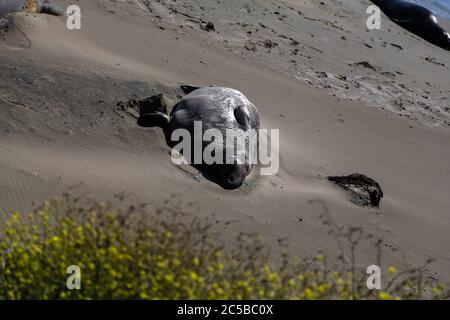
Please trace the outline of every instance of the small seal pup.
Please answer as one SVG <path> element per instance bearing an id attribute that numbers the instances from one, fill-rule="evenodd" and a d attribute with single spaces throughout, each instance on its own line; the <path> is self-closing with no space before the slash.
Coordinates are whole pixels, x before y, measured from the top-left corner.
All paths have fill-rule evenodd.
<path id="1" fill-rule="evenodd" d="M 176 103 L 169 116 L 163 96 L 159 95 L 139 101 L 140 116 L 138 120 L 138 125 L 146 127 L 160 126 L 164 131 L 167 143 L 172 149 L 176 144 L 171 139 L 173 132 L 178 129 L 184 129 L 188 131 L 192 140 L 192 148 L 199 136 L 195 136 L 195 122 L 202 124 L 201 138 L 202 153 L 210 142 L 203 141 L 203 133 L 209 129 L 219 130 L 223 137 L 222 141 L 212 140 L 222 152 L 221 161 L 207 164 L 202 157 L 201 162 L 192 165 L 198 168 L 206 178 L 226 189 L 235 189 L 240 187 L 252 168 L 252 161 L 248 161 L 254 155 L 250 155 L 249 140 L 245 139 L 244 145 L 238 141 L 236 149 L 234 143 L 231 149 L 226 142 L 228 129 L 246 133 L 251 131 L 256 132 L 260 127 L 260 118 L 257 108 L 240 92 L 234 89 L 214 86 L 208 87 L 180 86 L 187 95 Z"/>
<path id="2" fill-rule="evenodd" d="M 429 42 L 446 50 L 450 50 L 450 34 L 439 25 L 436 17 L 433 12 L 426 8 L 417 4 L 401 0 L 370 0 L 376 5 L 388 16 L 388 18 L 405 29 L 411 32 Z"/>
<path id="3" fill-rule="evenodd" d="M 54 15 L 59 16 L 64 14 L 63 10 L 51 3 L 47 0 L 0 0 L 0 29 L 8 25 L 9 23 L 8 19 L 5 18 L 8 14 L 16 12 L 25 12 L 42 13 Z"/>

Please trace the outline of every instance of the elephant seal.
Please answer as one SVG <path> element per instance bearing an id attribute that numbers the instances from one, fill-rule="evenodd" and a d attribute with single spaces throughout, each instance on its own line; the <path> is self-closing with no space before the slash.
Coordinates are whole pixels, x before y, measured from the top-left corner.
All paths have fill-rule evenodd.
<path id="1" fill-rule="evenodd" d="M 225 141 L 230 129 L 241 132 L 256 132 L 260 127 L 260 118 L 257 108 L 240 92 L 234 89 L 214 86 L 206 87 L 182 86 L 182 90 L 187 94 L 176 103 L 168 116 L 167 107 L 163 95 L 159 95 L 138 101 L 139 107 L 139 114 L 138 125 L 145 127 L 160 126 L 164 131 L 167 144 L 173 149 L 176 143 L 172 142 L 172 135 L 176 129 L 188 130 L 194 146 L 196 140 L 201 139 L 202 153 L 210 142 L 205 142 L 202 135 L 209 129 L 220 131 L 223 136 L 223 141 L 212 139 L 212 143 L 216 143 L 222 152 L 221 161 L 207 164 L 202 157 L 201 162 L 192 165 L 199 169 L 206 178 L 216 183 L 225 189 L 235 189 L 240 187 L 251 170 L 253 165 L 250 154 L 251 149 L 247 138 L 243 144 L 238 142 L 235 149 L 234 138 L 232 147 Z M 201 138 L 195 134 L 195 122 L 202 124 Z"/>
<path id="2" fill-rule="evenodd" d="M 9 23 L 8 19 L 4 18 L 11 13 L 24 11 L 25 12 L 44 13 L 59 16 L 65 14 L 60 8 L 46 0 L 0 0 L 0 29 L 8 25 Z"/>
<path id="3" fill-rule="evenodd" d="M 450 50 L 450 34 L 439 25 L 436 17 L 433 12 L 426 8 L 417 4 L 401 0 L 370 0 L 376 5 L 388 16 L 388 18 L 405 29 L 433 44 L 446 50 Z"/>

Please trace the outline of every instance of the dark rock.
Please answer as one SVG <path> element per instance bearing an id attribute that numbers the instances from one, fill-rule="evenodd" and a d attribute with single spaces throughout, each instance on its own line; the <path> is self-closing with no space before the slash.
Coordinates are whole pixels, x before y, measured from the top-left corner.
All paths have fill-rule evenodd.
<path id="1" fill-rule="evenodd" d="M 246 45 L 245 44 L 245 49 L 249 51 L 255 52 L 257 51 L 257 47 L 256 43 L 252 42 L 253 41 L 248 41 Z"/>
<path id="2" fill-rule="evenodd" d="M 210 32 L 211 31 L 215 31 L 215 27 L 214 23 L 210 22 L 206 22 L 208 23 L 203 23 L 201 24 L 201 28 L 202 30 Z"/>
<path id="3" fill-rule="evenodd" d="M 403 50 L 403 47 L 399 45 L 394 43 L 390 43 L 390 45 L 400 50 Z"/>
<path id="4" fill-rule="evenodd" d="M 363 61 L 355 63 L 356 66 L 361 66 L 365 68 L 370 69 L 374 71 L 377 71 L 377 69 L 371 64 L 367 61 Z"/>
<path id="5" fill-rule="evenodd" d="M 278 46 L 278 42 L 277 44 L 276 42 L 269 39 L 268 39 L 264 41 L 264 46 L 269 49 L 271 49 Z"/>
<path id="6" fill-rule="evenodd" d="M 149 127 L 160 126 L 160 127 L 164 125 L 164 120 L 161 116 L 161 114 L 167 114 L 167 106 L 162 94 L 159 94 L 154 96 L 140 100 L 137 100 L 137 104 L 139 105 L 139 112 L 138 125 L 144 127 Z"/>
<path id="7" fill-rule="evenodd" d="M 331 176 L 327 179 L 334 182 L 343 188 L 350 191 L 352 195 L 352 202 L 357 203 L 355 204 L 366 206 L 370 205 L 374 207 L 379 207 L 380 201 L 383 196 L 383 192 L 379 184 L 374 180 L 362 174 L 357 173 L 346 176 Z"/>

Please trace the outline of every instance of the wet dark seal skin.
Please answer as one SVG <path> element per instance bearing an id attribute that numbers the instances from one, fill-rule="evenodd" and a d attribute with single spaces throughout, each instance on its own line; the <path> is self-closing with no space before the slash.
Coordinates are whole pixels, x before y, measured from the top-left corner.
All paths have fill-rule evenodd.
<path id="1" fill-rule="evenodd" d="M 435 15 L 428 9 L 417 4 L 400 0 L 370 0 L 376 5 L 394 22 L 409 31 L 431 43 L 446 50 L 450 50 L 450 34 L 439 25 Z"/>
<path id="2" fill-rule="evenodd" d="M 163 95 L 158 95 L 139 101 L 140 116 L 138 120 L 139 125 L 145 127 L 160 126 L 164 131 L 167 144 L 172 147 L 179 143 L 171 141 L 172 132 L 177 129 L 187 129 L 193 138 L 194 121 L 201 121 L 203 133 L 209 129 L 217 129 L 221 132 L 225 143 L 227 129 L 240 129 L 246 132 L 250 129 L 257 131 L 260 127 L 260 117 L 257 109 L 242 93 L 234 89 L 214 86 L 206 87 L 182 86 L 182 90 L 187 94 L 177 102 L 168 116 L 167 109 Z M 252 169 L 252 165 L 248 160 L 248 143 L 244 154 L 240 154 L 235 151 L 231 152 L 223 146 L 224 164 L 208 164 L 202 163 L 194 166 L 200 170 L 205 177 L 226 189 L 235 189 L 240 187 Z M 232 161 L 225 163 L 225 157 L 231 157 Z"/>

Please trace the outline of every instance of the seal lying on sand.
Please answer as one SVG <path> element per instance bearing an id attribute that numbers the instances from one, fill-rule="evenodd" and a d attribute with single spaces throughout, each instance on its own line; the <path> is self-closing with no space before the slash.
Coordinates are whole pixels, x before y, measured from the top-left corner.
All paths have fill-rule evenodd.
<path id="1" fill-rule="evenodd" d="M 370 205 L 374 207 L 379 207 L 380 201 L 383 196 L 383 192 L 379 184 L 374 180 L 362 174 L 357 173 L 347 176 L 331 176 L 327 179 L 334 182 L 343 188 L 350 191 L 352 194 L 352 202 L 353 202 L 359 205 Z"/>
<path id="2" fill-rule="evenodd" d="M 14 12 L 22 12 L 20 11 L 39 13 L 43 13 L 60 16 L 64 14 L 62 10 L 55 5 L 51 3 L 47 0 L 0 0 L 0 29 L 8 25 L 9 21 L 4 17 L 7 15 Z"/>
<path id="3" fill-rule="evenodd" d="M 198 163 L 194 164 L 203 174 L 206 178 L 218 184 L 225 189 L 235 189 L 241 186 L 245 179 L 252 169 L 252 163 L 249 159 L 251 150 L 246 139 L 243 145 L 238 143 L 236 149 L 234 145 L 230 148 L 226 143 L 226 136 L 230 129 L 241 132 L 247 132 L 251 129 L 257 131 L 260 127 L 260 118 L 256 107 L 240 92 L 234 89 L 219 87 L 202 87 L 182 86 L 183 91 L 187 93 L 173 108 L 169 117 L 162 94 L 139 101 L 140 113 L 138 124 L 145 127 L 160 126 L 164 131 L 168 145 L 173 148 L 177 144 L 171 141 L 172 133 L 178 129 L 184 129 L 188 131 L 192 140 L 192 145 L 196 144 L 194 140 L 201 138 L 194 135 L 195 130 L 194 123 L 199 121 L 202 126 L 201 136 L 206 130 L 213 129 L 219 130 L 223 137 L 223 141 L 212 141 L 220 145 L 219 149 L 223 151 L 223 160 L 218 163 L 206 164 L 203 159 Z M 205 143 L 202 138 L 202 152 L 210 142 Z"/>
<path id="4" fill-rule="evenodd" d="M 439 25 L 435 15 L 428 9 L 417 4 L 400 0 L 370 0 L 376 5 L 394 22 L 404 28 L 429 42 L 446 50 L 450 50 L 450 34 Z"/>

